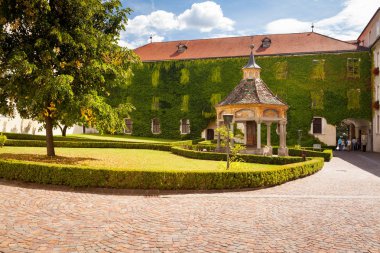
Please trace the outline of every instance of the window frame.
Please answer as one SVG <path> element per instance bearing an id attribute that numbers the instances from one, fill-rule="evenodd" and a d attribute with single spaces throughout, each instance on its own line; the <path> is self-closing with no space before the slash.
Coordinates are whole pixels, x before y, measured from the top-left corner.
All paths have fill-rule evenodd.
<path id="1" fill-rule="evenodd" d="M 161 134 L 161 126 L 159 118 L 153 118 L 151 121 L 151 130 L 152 134 Z"/>
<path id="2" fill-rule="evenodd" d="M 132 134 L 133 130 L 133 123 L 132 119 L 128 118 L 124 118 L 125 127 L 124 130 L 124 134 Z M 127 122 L 128 120 L 129 124 Z"/>
<path id="3" fill-rule="evenodd" d="M 323 122 L 322 117 L 313 117 L 312 126 L 312 133 L 315 134 L 323 134 Z M 316 120 L 320 120 L 320 124 L 316 124 Z M 316 126 L 319 126 L 319 128 L 314 127 Z M 319 130 L 318 132 L 316 131 Z"/>
<path id="4" fill-rule="evenodd" d="M 347 58 L 347 64 L 346 68 L 347 74 L 347 78 L 351 78 L 356 79 L 360 78 L 360 66 L 361 58 Z"/>
<path id="5" fill-rule="evenodd" d="M 191 131 L 190 126 L 190 120 L 188 119 L 181 119 L 180 122 L 180 129 L 181 135 L 190 134 Z"/>

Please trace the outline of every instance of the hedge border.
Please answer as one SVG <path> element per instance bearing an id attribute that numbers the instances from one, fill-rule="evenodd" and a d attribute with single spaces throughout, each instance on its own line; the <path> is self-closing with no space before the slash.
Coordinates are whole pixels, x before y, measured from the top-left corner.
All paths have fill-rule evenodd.
<path id="1" fill-rule="evenodd" d="M 154 143 L 132 142 L 108 142 L 100 141 L 102 142 L 88 141 L 80 141 L 82 142 L 74 141 L 54 141 L 55 147 L 82 148 L 113 148 L 136 149 L 148 149 L 166 151 L 170 151 L 171 146 L 180 146 L 185 145 L 191 143 L 191 141 L 182 141 L 170 143 Z M 8 139 L 5 144 L 5 146 L 10 146 L 31 147 L 46 147 L 46 142 L 37 140 L 10 140 Z"/>
<path id="2" fill-rule="evenodd" d="M 145 143 L 139 143 L 117 142 L 92 142 L 94 141 L 86 142 L 80 142 L 58 141 L 54 141 L 54 147 L 81 148 L 114 148 L 137 149 L 148 149 L 165 151 L 169 151 L 172 146 L 167 144 Z M 5 146 L 31 147 L 46 147 L 46 141 L 28 140 L 7 140 Z"/>
<path id="3" fill-rule="evenodd" d="M 283 156 L 279 157 L 269 156 L 258 155 L 246 154 L 237 154 L 237 158 L 245 162 L 252 163 L 269 164 L 282 165 L 294 163 L 298 162 L 302 162 L 302 157 Z M 190 150 L 185 148 L 179 147 L 171 147 L 171 152 L 178 155 L 186 157 L 195 159 L 208 160 L 222 161 L 226 161 L 226 154 L 224 153 L 213 152 L 201 151 Z"/>
<path id="4" fill-rule="evenodd" d="M 95 187 L 118 188 L 141 189 L 176 190 L 200 190 L 223 189 L 234 189 L 249 188 L 268 187 L 280 184 L 315 173 L 323 167 L 324 163 L 323 159 L 319 158 L 313 158 L 304 162 L 279 166 L 278 169 L 270 169 L 248 172 L 244 171 L 231 171 L 225 170 L 216 172 L 174 171 L 153 170 L 149 171 L 135 170 L 131 169 L 127 170 L 94 168 L 73 166 L 19 161 L 15 160 L 0 160 L 0 178 L 44 184 L 66 185 L 72 187 Z"/>

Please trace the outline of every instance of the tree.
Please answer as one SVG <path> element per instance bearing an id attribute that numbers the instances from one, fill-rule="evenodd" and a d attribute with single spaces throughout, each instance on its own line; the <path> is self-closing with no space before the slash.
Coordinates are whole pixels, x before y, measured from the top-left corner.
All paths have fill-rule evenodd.
<path id="1" fill-rule="evenodd" d="M 105 98 L 111 95 L 109 91 L 114 87 L 127 85 L 132 74 L 131 65 L 139 62 L 138 58 L 132 51 L 117 45 L 120 31 L 124 29 L 124 25 L 131 10 L 127 8 L 123 9 L 119 0 L 72 0 L 68 1 L 50 0 L 0 0 L 0 113 L 12 115 L 16 107 L 22 117 L 35 119 L 43 123 L 46 130 L 47 156 L 55 156 L 52 128 L 60 123 L 71 125 L 83 119 L 83 112 L 90 110 L 99 112 L 92 114 L 94 118 L 101 115 L 100 111 L 107 107 L 107 102 Z M 119 109 L 108 107 L 108 113 L 115 116 Z M 98 103 L 87 104 L 92 101 L 98 101 Z"/>

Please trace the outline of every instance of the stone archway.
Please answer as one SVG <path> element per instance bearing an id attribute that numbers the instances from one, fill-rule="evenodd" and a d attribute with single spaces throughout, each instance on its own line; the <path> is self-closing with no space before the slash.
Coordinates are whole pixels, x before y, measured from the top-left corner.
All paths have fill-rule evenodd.
<path id="1" fill-rule="evenodd" d="M 358 142 L 358 146 L 360 150 L 364 150 L 363 149 L 365 145 L 365 150 L 370 151 L 372 151 L 372 145 L 371 122 L 367 120 L 361 119 L 360 119 L 349 118 L 342 121 L 340 127 L 338 124 L 337 129 L 337 138 L 343 136 L 343 138 L 348 139 L 352 141 L 354 139 Z"/>

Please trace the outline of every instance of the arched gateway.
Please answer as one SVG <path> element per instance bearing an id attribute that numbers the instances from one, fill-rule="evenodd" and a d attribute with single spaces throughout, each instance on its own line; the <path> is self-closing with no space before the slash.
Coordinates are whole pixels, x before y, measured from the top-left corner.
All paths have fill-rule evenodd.
<path id="1" fill-rule="evenodd" d="M 267 124 L 267 149 L 265 153 L 272 154 L 271 141 L 271 124 L 279 124 L 279 130 L 280 140 L 278 154 L 283 156 L 289 154 L 286 145 L 286 130 L 287 118 L 286 113 L 289 106 L 274 95 L 260 77 L 261 68 L 255 62 L 252 44 L 250 58 L 248 64 L 243 67 L 243 79 L 224 100 L 215 106 L 217 114 L 217 127 L 223 125 L 223 115 L 233 115 L 233 123 L 244 123 L 245 132 L 245 143 L 252 153 L 263 154 L 264 152 L 261 141 L 261 124 Z M 218 134 L 218 148 L 220 148 L 220 137 Z"/>

